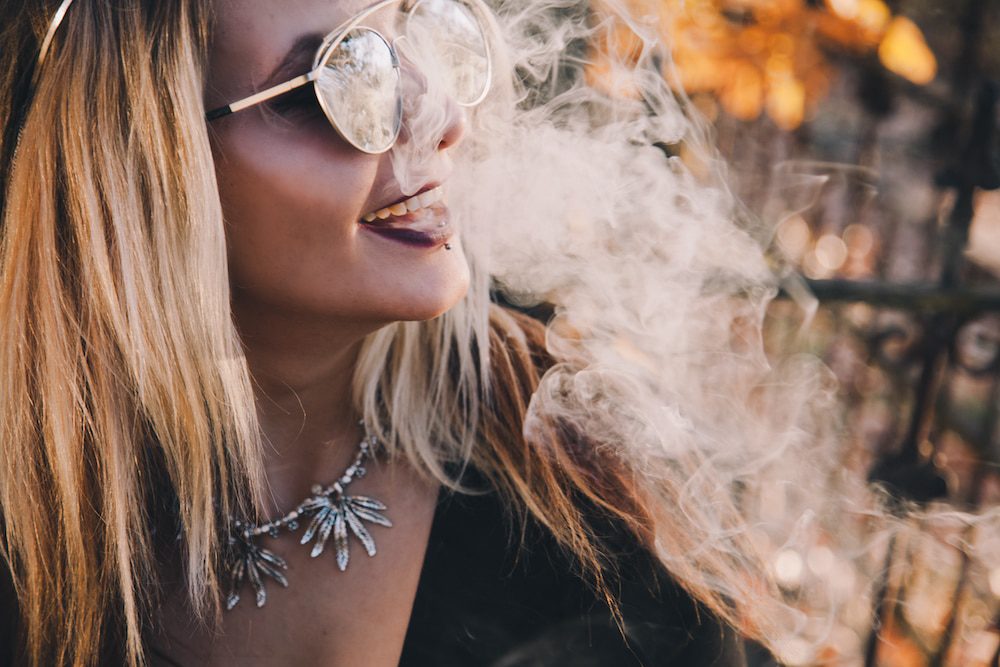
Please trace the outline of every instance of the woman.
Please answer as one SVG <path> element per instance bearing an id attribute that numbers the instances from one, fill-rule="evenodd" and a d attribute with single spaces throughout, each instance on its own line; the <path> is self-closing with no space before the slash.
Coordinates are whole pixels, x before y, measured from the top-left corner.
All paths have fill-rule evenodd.
<path id="1" fill-rule="evenodd" d="M 0 367 L 2 375 L 0 503 L 5 531 L 5 658 L 17 664 L 303 664 L 360 665 L 425 664 L 738 664 L 742 659 L 729 623 L 747 623 L 737 569 L 718 552 L 673 561 L 668 576 L 661 561 L 701 545 L 701 516 L 672 510 L 672 479 L 639 473 L 637 462 L 611 453 L 570 421 L 555 418 L 525 423 L 530 398 L 552 358 L 541 323 L 488 303 L 488 277 L 467 248 L 475 244 L 444 201 L 477 104 L 511 105 L 510 71 L 447 46 L 479 32 L 497 48 L 493 19 L 480 4 L 436 1 L 417 5 L 310 0 L 54 2 L 35 0 L 3 8 L 3 254 L 0 266 Z M 459 26 L 438 34 L 455 11 Z M 585 363 L 566 353 L 561 367 Z"/>

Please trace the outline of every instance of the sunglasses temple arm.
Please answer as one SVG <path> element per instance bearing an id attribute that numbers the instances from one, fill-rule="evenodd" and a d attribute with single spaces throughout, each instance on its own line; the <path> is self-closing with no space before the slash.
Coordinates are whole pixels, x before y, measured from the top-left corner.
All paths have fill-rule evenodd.
<path id="1" fill-rule="evenodd" d="M 210 121 L 252 107 L 296 89 L 316 80 L 321 72 L 321 67 L 312 71 L 225 106 L 208 111 L 205 118 Z"/>

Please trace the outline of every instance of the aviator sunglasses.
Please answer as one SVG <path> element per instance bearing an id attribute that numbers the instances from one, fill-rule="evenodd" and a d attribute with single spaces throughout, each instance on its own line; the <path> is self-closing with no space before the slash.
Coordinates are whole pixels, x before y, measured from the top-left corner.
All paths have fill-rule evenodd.
<path id="1" fill-rule="evenodd" d="M 478 0 L 379 0 L 330 32 L 318 48 L 310 71 L 262 91 L 208 112 L 207 120 L 213 120 L 260 104 L 312 83 L 319 104 L 329 122 L 343 139 L 359 150 L 371 154 L 385 153 L 395 144 L 401 130 L 403 111 L 402 77 L 396 44 L 402 40 L 415 48 L 426 71 L 437 72 L 446 92 L 461 106 L 471 107 L 480 103 L 489 91 L 492 75 L 487 8 Z M 378 31 L 360 24 L 379 9 L 399 3 L 398 36 L 392 43 Z"/>

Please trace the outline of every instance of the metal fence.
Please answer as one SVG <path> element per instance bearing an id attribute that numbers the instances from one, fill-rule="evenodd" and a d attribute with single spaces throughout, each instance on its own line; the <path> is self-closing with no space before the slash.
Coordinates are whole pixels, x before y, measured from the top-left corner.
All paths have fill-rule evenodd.
<path id="1" fill-rule="evenodd" d="M 896 9 L 938 19 L 942 25 L 927 27 L 929 39 L 938 38 L 943 70 L 934 86 L 918 87 L 893 80 L 870 61 L 843 63 L 841 87 L 829 101 L 830 111 L 794 133 L 782 132 L 762 122 L 753 127 L 723 119 L 719 124 L 720 144 L 732 160 L 744 199 L 762 215 L 782 219 L 776 242 L 809 278 L 804 281 L 821 304 L 811 345 L 831 366 L 840 380 L 856 464 L 901 499 L 920 504 L 942 501 L 972 512 L 1000 504 L 1000 244 L 991 237 L 1000 230 L 1000 177 L 1000 114 L 997 60 L 998 3 L 972 0 L 951 4 L 895 3 Z M 864 665 L 1000 665 L 1000 571 L 970 557 L 977 528 L 969 525 L 947 539 L 927 527 L 922 538 L 890 541 L 873 598 L 874 627 L 864 647 Z M 921 551 L 951 551 L 950 567 L 928 575 Z M 788 171 L 817 177 L 809 195 L 789 190 Z M 778 303 L 773 317 L 790 317 L 787 307 Z M 759 169 L 760 163 L 781 164 L 780 171 Z"/>

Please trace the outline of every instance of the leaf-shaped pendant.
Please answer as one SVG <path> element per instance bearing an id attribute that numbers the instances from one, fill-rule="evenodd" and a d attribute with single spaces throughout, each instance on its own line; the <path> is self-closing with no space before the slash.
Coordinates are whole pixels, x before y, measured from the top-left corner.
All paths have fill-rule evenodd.
<path id="1" fill-rule="evenodd" d="M 343 504 L 341 504 L 340 511 L 337 512 L 334 525 L 334 535 L 336 551 L 336 558 L 338 569 L 345 572 L 349 557 L 349 548 L 346 525 L 344 517 Z"/>
<path id="2" fill-rule="evenodd" d="M 314 540 L 310 556 L 316 558 L 323 552 L 329 537 L 333 536 L 336 563 L 339 570 L 346 570 L 350 555 L 349 537 L 352 533 L 361 542 L 369 557 L 376 555 L 375 541 L 364 521 L 391 528 L 392 522 L 382 514 L 387 508 L 382 502 L 366 496 L 348 496 L 343 492 L 351 482 L 365 474 L 364 464 L 372 454 L 377 442 L 366 430 L 365 440 L 360 441 L 355 459 L 339 479 L 328 486 L 314 485 L 309 497 L 288 513 L 261 525 L 245 523 L 239 520 L 231 520 L 230 547 L 224 566 L 227 570 L 228 588 L 226 592 L 226 610 L 234 608 L 240 600 L 240 591 L 248 580 L 255 593 L 257 607 L 263 607 L 267 598 L 264 582 L 268 576 L 287 588 L 288 582 L 283 572 L 289 567 L 282 558 L 256 544 L 255 540 L 262 535 L 278 538 L 283 527 L 293 531 L 297 530 L 301 521 L 310 520 L 300 540 L 301 545 Z"/>
<path id="3" fill-rule="evenodd" d="M 288 581 L 282 571 L 287 569 L 287 563 L 279 556 L 255 543 L 254 538 L 244 531 L 238 531 L 232 539 L 233 554 L 228 563 L 229 587 L 226 598 L 226 610 L 232 610 L 240 600 L 240 592 L 245 580 L 249 580 L 255 594 L 257 608 L 263 607 L 266 602 L 266 592 L 263 577 L 270 577 L 284 587 L 288 587 Z"/>
<path id="4" fill-rule="evenodd" d="M 349 534 L 353 533 L 361 542 L 367 554 L 372 557 L 377 553 L 374 539 L 362 521 L 366 521 L 386 527 L 392 527 L 391 521 L 380 512 L 388 509 L 382 502 L 366 496 L 339 496 L 331 494 L 312 498 L 304 506 L 304 510 L 315 513 L 300 541 L 304 545 L 315 537 L 315 543 L 311 552 L 311 557 L 318 557 L 323 551 L 327 541 L 332 533 L 338 570 L 345 571 L 349 561 Z"/>

